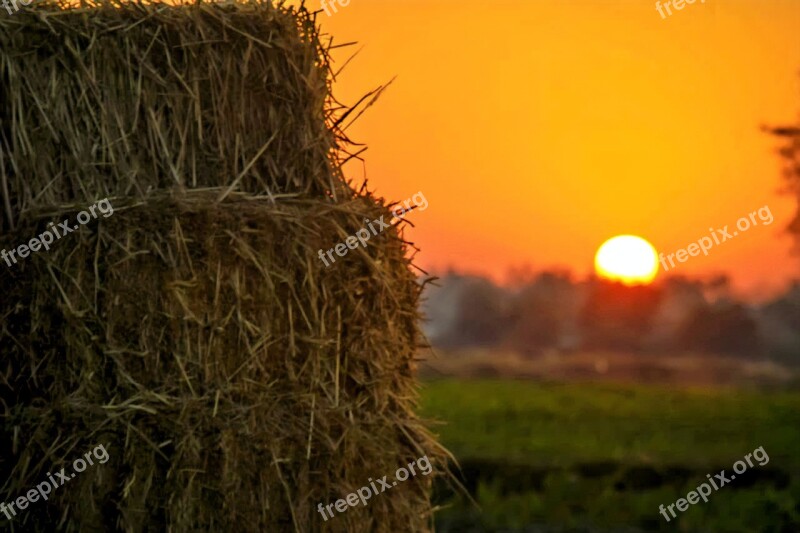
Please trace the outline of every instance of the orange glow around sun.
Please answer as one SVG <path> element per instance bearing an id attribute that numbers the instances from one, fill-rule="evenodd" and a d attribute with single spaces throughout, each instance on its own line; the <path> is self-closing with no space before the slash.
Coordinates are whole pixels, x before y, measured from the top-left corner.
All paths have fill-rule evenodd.
<path id="1" fill-rule="evenodd" d="M 598 250 L 595 257 L 595 267 L 598 275 L 606 279 L 622 282 L 627 285 L 648 284 L 653 281 L 658 271 L 658 262 L 656 250 L 650 243 L 641 237 L 630 235 L 621 235 L 612 238 L 603 243 Z"/>

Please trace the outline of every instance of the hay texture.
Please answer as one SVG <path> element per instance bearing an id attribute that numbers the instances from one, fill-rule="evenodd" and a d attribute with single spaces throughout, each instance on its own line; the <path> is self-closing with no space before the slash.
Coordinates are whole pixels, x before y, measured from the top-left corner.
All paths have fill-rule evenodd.
<path id="1" fill-rule="evenodd" d="M 29 209 L 76 203 L 89 205 L 99 197 L 143 197 L 153 189 L 218 187 L 257 194 L 299 193 L 335 196 L 343 190 L 329 156 L 335 144 L 334 131 L 326 127 L 326 102 L 330 80 L 327 50 L 320 42 L 313 16 L 304 9 L 277 7 L 268 2 L 212 4 L 202 3 L 186 6 L 158 4 L 91 2 L 81 9 L 62 9 L 52 2 L 36 2 L 12 15 L 0 17 L 0 178 L 4 196 L 3 225 L 13 228 L 21 213 Z"/>
<path id="2" fill-rule="evenodd" d="M 10 502 L 99 444 L 104 444 L 110 461 L 90 467 L 66 484 L 2 525 L 10 531 L 255 531 L 430 531 L 432 476 L 416 476 L 325 522 L 316 509 L 318 503 L 328 504 L 426 454 L 436 467 L 446 457 L 415 414 L 414 356 L 420 344 L 417 304 L 420 294 L 400 228 L 395 225 L 326 268 L 318 256 L 378 216 L 390 221 L 389 206 L 367 194 L 350 190 L 339 172 L 338 132 L 323 104 L 328 100 L 328 67 L 309 13 L 260 3 L 173 7 L 137 4 L 40 11 L 0 18 L 0 143 L 5 226 L 0 233 L 0 249 L 12 249 L 106 196 L 115 209 L 11 267 L 0 261 L 0 501 Z"/>
<path id="3" fill-rule="evenodd" d="M 416 306 L 419 290 L 396 235 L 384 235 L 385 243 L 355 250 L 327 269 L 316 255 L 329 236 L 342 239 L 379 210 L 361 201 L 339 206 L 299 200 L 272 205 L 268 199 L 234 198 L 217 207 L 211 195 L 197 193 L 114 209 L 114 214 L 69 235 L 48 253 L 29 257 L 3 277 L 4 311 L 0 341 L 3 347 L 3 496 L 9 499 L 36 485 L 54 465 L 104 442 L 112 459 L 79 475 L 59 494 L 18 520 L 43 532 L 65 513 L 67 531 L 158 530 L 163 523 L 173 531 L 424 531 L 427 523 L 429 479 L 420 475 L 325 523 L 315 509 L 317 502 L 328 503 L 425 454 L 439 454 L 410 408 L 415 395 L 412 362 L 418 340 Z M 43 230 L 49 215 L 22 233 L 31 236 Z"/>

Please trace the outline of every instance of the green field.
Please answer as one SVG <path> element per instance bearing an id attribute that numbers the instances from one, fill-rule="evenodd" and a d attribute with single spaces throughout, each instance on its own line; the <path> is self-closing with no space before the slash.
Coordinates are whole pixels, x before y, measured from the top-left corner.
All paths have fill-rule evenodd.
<path id="1" fill-rule="evenodd" d="M 631 531 L 643 530 L 684 531 L 800 531 L 800 392 L 774 393 L 728 389 L 679 390 L 654 387 L 587 384 L 550 384 L 520 381 L 445 381 L 425 382 L 422 393 L 423 415 L 444 422 L 435 430 L 462 465 L 466 486 L 481 507 L 477 509 L 462 496 L 441 495 L 451 506 L 439 514 L 438 526 L 441 531 Z M 732 474 L 732 464 L 761 445 L 769 456 L 769 462 L 761 467 L 757 462 L 738 478 L 710 495 L 708 503 L 699 502 L 667 523 L 658 512 L 659 504 L 670 505 L 722 469 Z"/>

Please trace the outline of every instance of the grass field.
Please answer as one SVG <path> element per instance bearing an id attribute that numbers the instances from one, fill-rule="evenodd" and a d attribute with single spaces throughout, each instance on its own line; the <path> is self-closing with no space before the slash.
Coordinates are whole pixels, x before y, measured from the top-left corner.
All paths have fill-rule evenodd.
<path id="1" fill-rule="evenodd" d="M 441 496 L 452 506 L 440 513 L 438 526 L 441 531 L 636 531 L 640 530 L 689 531 L 800 531 L 800 393 L 746 391 L 728 388 L 679 390 L 653 386 L 598 384 L 552 384 L 528 381 L 496 380 L 475 381 L 445 380 L 425 382 L 422 400 L 424 415 L 445 423 L 437 428 L 443 442 L 460 461 L 466 487 L 481 507 L 477 509 L 461 496 Z M 761 445 L 769 456 L 768 464 L 756 465 L 708 497 L 710 502 L 693 505 L 669 523 L 658 513 L 659 504 L 670 505 L 722 469 L 732 474 L 732 464 Z"/>

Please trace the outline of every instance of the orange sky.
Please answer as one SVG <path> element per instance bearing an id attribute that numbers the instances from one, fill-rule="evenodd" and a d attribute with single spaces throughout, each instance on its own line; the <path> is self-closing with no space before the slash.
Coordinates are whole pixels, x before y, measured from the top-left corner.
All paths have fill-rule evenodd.
<path id="1" fill-rule="evenodd" d="M 781 124 L 796 118 L 800 102 L 800 0 L 699 0 L 663 20 L 651 0 L 531 0 L 527 1 L 415 0 L 354 0 L 329 16 L 321 11 L 318 21 L 338 42 L 357 41 L 364 48 L 336 81 L 336 96 L 348 103 L 397 74 L 397 80 L 349 132 L 355 140 L 369 144 L 365 166 L 351 162 L 345 172 L 359 183 L 365 174 L 379 195 L 402 200 L 422 190 L 430 208 L 408 216 L 416 226 L 407 235 L 423 249 L 416 261 L 424 268 L 454 267 L 502 278 L 509 265 L 531 264 L 535 269 L 563 265 L 581 276 L 591 271 L 596 248 L 611 235 L 630 233 L 647 238 L 660 251 L 673 252 L 708 234 L 708 227 L 733 226 L 738 218 L 768 204 L 775 220 L 771 225 L 754 227 L 710 251 L 709 257 L 693 257 L 670 272 L 695 276 L 726 271 L 742 291 L 761 298 L 800 273 L 800 262 L 789 254 L 792 240 L 782 232 L 793 212 L 792 199 L 780 194 L 780 162 L 773 153 L 778 141 L 758 131 L 760 123 Z M 313 9 L 320 0 L 308 0 Z"/>

